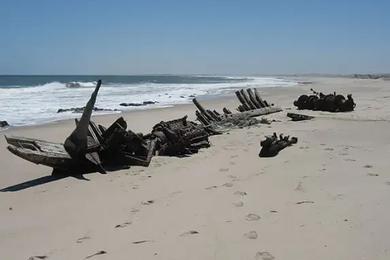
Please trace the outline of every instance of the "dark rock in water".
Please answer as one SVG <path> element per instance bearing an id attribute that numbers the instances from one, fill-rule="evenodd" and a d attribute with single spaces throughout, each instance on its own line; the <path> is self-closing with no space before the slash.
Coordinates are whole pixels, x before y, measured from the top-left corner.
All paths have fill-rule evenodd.
<path id="1" fill-rule="evenodd" d="M 8 122 L 6 121 L 0 121 L 0 127 L 5 127 L 9 126 Z"/>
<path id="2" fill-rule="evenodd" d="M 57 113 L 69 112 L 76 113 L 83 113 L 85 107 L 73 107 L 75 108 L 71 108 L 65 109 L 61 108 L 57 110 Z M 115 109 L 108 109 L 95 107 L 94 106 L 93 111 L 119 111 L 121 110 Z"/>
<path id="3" fill-rule="evenodd" d="M 124 107 L 131 106 L 143 106 L 143 104 L 139 103 L 121 103 L 120 106 L 126 106 Z"/>
<path id="4" fill-rule="evenodd" d="M 121 103 L 120 106 L 126 106 L 124 107 L 131 106 L 142 106 L 154 104 L 159 103 L 156 101 L 144 101 L 141 103 Z"/>
<path id="5" fill-rule="evenodd" d="M 354 74 L 353 77 L 359 79 L 380 79 L 385 78 L 389 76 L 388 74 Z"/>
<path id="6" fill-rule="evenodd" d="M 313 82 L 311 81 L 299 81 L 298 84 L 305 85 L 313 84 Z"/>
<path id="7" fill-rule="evenodd" d="M 144 101 L 143 104 L 144 105 L 155 104 L 159 102 L 155 101 Z"/>

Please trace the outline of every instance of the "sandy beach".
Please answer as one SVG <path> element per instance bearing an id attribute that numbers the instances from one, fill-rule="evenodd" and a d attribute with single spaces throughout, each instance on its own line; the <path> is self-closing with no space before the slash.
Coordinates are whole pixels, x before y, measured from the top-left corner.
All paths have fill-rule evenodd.
<path id="1" fill-rule="evenodd" d="M 74 128 L 73 119 L 39 126 L 14 128 L 0 132 L 0 189 L 9 189 L 0 193 L 0 259 L 72 259 L 186 259 L 261 260 L 284 259 L 294 260 L 333 259 L 346 260 L 369 259 L 390 259 L 389 227 L 390 211 L 388 200 L 390 196 L 390 161 L 387 157 L 390 153 L 390 81 L 339 77 L 300 77 L 299 80 L 313 83 L 283 88 L 268 88 L 260 89 L 263 96 L 269 101 L 284 108 L 283 112 L 266 116 L 273 124 L 233 130 L 226 134 L 210 137 L 211 146 L 188 158 L 154 157 L 149 168 L 138 166 L 104 175 L 97 173 L 86 174 L 87 181 L 70 177 L 47 182 L 52 169 L 30 163 L 15 156 L 7 150 L 4 135 L 27 136 L 61 143 Z M 299 95 L 310 93 L 310 88 L 327 93 L 335 91 L 342 94 L 352 93 L 357 105 L 355 111 L 347 113 L 334 113 L 311 111 L 300 111 L 316 117 L 311 121 L 293 122 L 286 117 L 287 112 L 296 111 L 292 103 Z M 188 115 L 191 120 L 195 119 L 195 106 L 191 104 L 168 108 L 122 113 L 132 131 L 146 133 L 158 122 Z M 260 140 L 274 132 L 297 136 L 298 143 L 283 150 L 275 158 L 259 158 Z M 206 99 L 201 103 L 218 110 L 225 106 L 234 111 L 239 102 L 232 96 L 210 100 Z M 120 115 L 95 116 L 95 122 L 108 126 Z"/>

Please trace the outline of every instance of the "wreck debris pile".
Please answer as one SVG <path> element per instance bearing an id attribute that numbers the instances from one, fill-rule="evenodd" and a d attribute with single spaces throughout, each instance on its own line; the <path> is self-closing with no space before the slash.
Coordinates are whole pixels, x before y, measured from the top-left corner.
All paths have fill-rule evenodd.
<path id="1" fill-rule="evenodd" d="M 103 166 L 114 167 L 122 167 L 126 168 L 132 165 L 148 166 L 154 154 L 156 146 L 156 140 L 144 139 L 142 133 L 135 133 L 131 130 L 127 130 L 127 123 L 121 116 L 107 129 L 100 125 L 97 127 L 95 123 L 90 121 L 89 134 L 95 141 L 99 143 L 101 147 L 99 153 Z"/>
<path id="2" fill-rule="evenodd" d="M 90 172 L 106 173 L 106 170 L 127 168 L 133 165 L 148 166 L 154 155 L 183 156 L 195 153 L 201 148 L 210 146 L 208 138 L 209 134 L 215 132 L 202 125 L 187 120 L 187 116 L 166 122 L 163 121 L 154 126 L 151 134 L 145 135 L 128 130 L 126 121 L 120 116 L 112 125 L 107 128 L 90 120 L 92 112 L 97 110 L 94 106 L 99 89 L 102 81 L 98 81 L 96 88 L 86 106 L 81 109 L 83 113 L 80 120 L 76 120 L 76 128 L 66 139 L 64 144 L 50 142 L 20 137 L 6 137 L 9 151 L 22 158 L 37 164 L 42 164 L 53 168 L 53 175 L 78 175 Z"/>
<path id="3" fill-rule="evenodd" d="M 299 109 L 304 109 L 324 111 L 331 112 L 344 112 L 353 111 L 356 105 L 353 99 L 351 94 L 347 95 L 347 99 L 342 95 L 334 93 L 326 95 L 320 92 L 320 94 L 312 89 L 310 90 L 314 93 L 311 95 L 301 95 L 298 100 L 294 101 L 294 105 Z"/>
<path id="4" fill-rule="evenodd" d="M 240 128 L 257 124 L 262 122 L 253 117 L 279 112 L 283 110 L 281 108 L 272 106 L 266 101 L 261 98 L 257 90 L 247 89 L 248 90 L 241 89 L 240 91 L 236 91 L 236 95 L 241 103 L 237 110 L 240 112 L 232 113 L 228 108 L 223 108 L 223 113 L 220 113 L 215 110 L 206 109 L 200 104 L 196 98 L 193 99 L 193 102 L 198 109 L 196 112 L 197 119 L 205 126 L 211 126 L 216 129 L 222 128 L 223 129 L 227 129 L 235 127 L 239 127 Z"/>
<path id="5" fill-rule="evenodd" d="M 287 117 L 291 118 L 292 121 L 297 121 L 310 120 L 314 118 L 313 116 L 303 115 L 304 114 L 291 113 L 287 113 Z"/>
<path id="6" fill-rule="evenodd" d="M 159 123 L 154 126 L 151 134 L 146 138 L 157 139 L 157 151 L 158 155 L 177 156 L 182 156 L 197 153 L 199 149 L 209 147 L 210 145 L 208 137 L 209 137 L 209 133 L 204 126 L 195 123 L 187 120 L 187 115 L 185 117 L 165 122 L 163 121 Z"/>
<path id="7" fill-rule="evenodd" d="M 247 111 L 264 108 L 268 108 L 274 105 L 272 104 L 270 105 L 267 101 L 262 99 L 257 89 L 251 90 L 253 89 L 246 89 L 246 91 L 243 89 L 240 90 L 235 92 L 236 95 L 241 104 L 242 105 L 239 105 L 237 110 L 241 112 Z"/>
<path id="8" fill-rule="evenodd" d="M 80 175 L 90 172 L 106 173 L 106 170 L 110 170 L 127 168 L 133 165 L 149 166 L 153 155 L 170 156 L 186 156 L 196 153 L 202 148 L 210 147 L 209 136 L 219 134 L 221 130 L 227 130 L 234 127 L 245 127 L 260 123 L 269 123 L 267 119 L 258 120 L 254 117 L 282 111 L 281 109 L 273 106 L 261 98 L 256 89 L 238 90 L 236 94 L 241 104 L 238 108 L 238 112 L 234 113 L 225 107 L 221 114 L 215 110 L 205 109 L 194 97 L 193 101 L 197 108 L 196 115 L 201 124 L 187 120 L 187 116 L 169 121 L 162 121 L 154 126 L 149 134 L 136 133 L 128 129 L 126 121 L 121 117 L 107 128 L 90 120 L 93 111 L 100 110 L 94 106 L 101 83 L 99 79 L 95 89 L 85 107 L 69 109 L 75 112 L 82 112 L 81 118 L 76 121 L 76 128 L 66 139 L 63 144 L 21 137 L 6 137 L 9 151 L 22 158 L 37 164 L 42 164 L 53 168 L 53 175 Z M 283 148 L 297 142 L 296 138 L 285 137 L 281 135 L 279 139 L 274 135 L 261 142 L 263 148 L 259 156 L 274 156 Z"/>
<path id="9" fill-rule="evenodd" d="M 280 151 L 288 146 L 290 146 L 293 144 L 297 143 L 298 139 L 296 137 L 292 137 L 286 136 L 284 138 L 283 134 L 280 134 L 279 139 L 276 133 L 275 133 L 271 136 L 266 136 L 266 139 L 260 142 L 261 148 L 262 146 L 260 153 L 259 152 L 259 157 L 272 157 L 276 156 L 279 152 Z"/>

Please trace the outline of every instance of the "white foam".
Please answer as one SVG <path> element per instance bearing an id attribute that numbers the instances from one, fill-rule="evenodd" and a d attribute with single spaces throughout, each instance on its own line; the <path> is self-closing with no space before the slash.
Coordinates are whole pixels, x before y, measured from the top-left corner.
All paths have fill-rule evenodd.
<path id="1" fill-rule="evenodd" d="M 196 96 L 203 95 L 217 95 L 226 93 L 241 88 L 285 87 L 296 85 L 297 83 L 283 79 L 264 77 L 254 77 L 247 81 L 227 83 L 195 84 L 157 84 L 153 83 L 131 84 L 104 84 L 100 90 L 96 105 L 96 107 L 102 108 L 126 110 L 145 109 L 156 107 L 163 107 L 176 104 L 190 103 L 192 94 Z M 91 88 L 95 87 L 95 82 L 76 82 L 81 86 L 76 88 L 67 88 L 65 83 L 56 82 L 52 82 L 41 86 L 29 87 L 5 88 L 0 88 L 0 102 L 1 106 L 0 115 L 0 120 L 7 120 L 11 125 L 16 126 L 38 124 L 64 119 L 74 118 L 80 116 L 71 112 L 57 113 L 58 108 L 83 107 L 90 96 L 91 92 Z M 139 107 L 121 107 L 119 103 L 141 103 L 144 101 L 158 101 L 156 104 Z"/>

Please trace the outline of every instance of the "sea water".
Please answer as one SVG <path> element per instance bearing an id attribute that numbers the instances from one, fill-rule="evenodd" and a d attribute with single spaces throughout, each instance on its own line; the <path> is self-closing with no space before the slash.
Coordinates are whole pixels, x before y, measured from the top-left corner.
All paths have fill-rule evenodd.
<path id="1" fill-rule="evenodd" d="M 79 117 L 72 112 L 57 113 L 58 109 L 65 109 L 84 106 L 89 98 L 98 79 L 103 81 L 95 106 L 99 108 L 124 111 L 138 109 L 146 109 L 171 106 L 177 104 L 189 103 L 193 97 L 205 95 L 219 95 L 229 93 L 236 89 L 245 88 L 280 87 L 286 87 L 298 84 L 288 79 L 269 77 L 243 77 L 221 76 L 194 76 L 172 75 L 135 75 L 131 76 L 0 76 L 0 120 L 6 120 L 11 126 L 17 126 L 41 124 L 58 120 Z M 141 103 L 145 101 L 152 101 L 157 103 L 144 106 L 135 107 L 131 106 L 127 107 L 120 106 L 121 103 Z M 115 113 L 105 111 L 93 113 Z"/>

